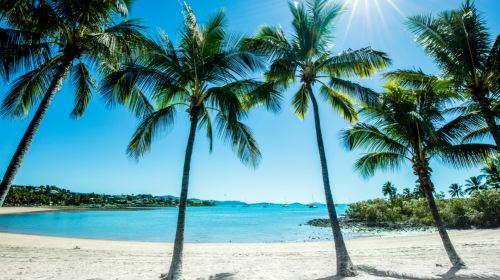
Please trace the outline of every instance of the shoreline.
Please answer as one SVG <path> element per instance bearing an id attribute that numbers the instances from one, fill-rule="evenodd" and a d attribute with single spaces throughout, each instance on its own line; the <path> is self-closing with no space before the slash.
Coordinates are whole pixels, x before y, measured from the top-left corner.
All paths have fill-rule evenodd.
<path id="1" fill-rule="evenodd" d="M 172 243 L 158 242 L 122 241 L 56 237 L 7 233 L 0 233 L 0 248 L 2 263 L 0 274 L 5 279 L 131 279 L 157 279 L 161 273 L 165 273 L 171 258 Z M 359 276 L 352 279 L 471 279 L 500 279 L 500 229 L 484 230 L 449 231 L 457 250 L 469 267 L 458 271 L 453 271 L 437 233 L 414 236 L 382 237 L 373 237 L 347 240 L 346 243 L 352 259 L 358 270 Z M 335 279 L 335 257 L 334 244 L 331 240 L 293 243 L 185 243 L 185 279 L 300 279 L 331 280 Z"/>
<path id="2" fill-rule="evenodd" d="M 93 207 L 81 206 L 83 207 L 75 206 L 56 206 L 52 207 L 48 206 L 42 206 L 38 207 L 34 206 L 5 206 L 0 208 L 0 215 L 7 215 L 30 214 L 40 213 L 55 212 L 67 212 L 90 211 L 145 211 L 154 210 L 151 208 L 157 208 L 162 206 L 146 207 L 125 207 L 121 208 L 115 207 Z"/>
<path id="3" fill-rule="evenodd" d="M 67 207 L 56 207 L 4 207 L 0 208 L 0 216 L 10 216 L 32 214 L 52 212 L 73 212 L 96 211 L 144 211 L 155 210 L 151 208 L 100 208 L 78 207 L 69 206 Z M 367 228 L 365 230 L 358 228 L 343 227 L 343 229 L 348 236 L 343 236 L 347 240 L 362 239 L 372 237 L 378 238 L 386 236 L 412 236 L 433 233 L 427 229 L 416 230 L 414 229 L 400 230 L 375 230 Z M 169 239 L 152 240 L 147 238 L 143 240 L 122 238 L 123 239 L 103 236 L 81 236 L 73 234 L 59 234 L 56 232 L 47 232 L 32 230 L 15 230 L 7 228 L 2 228 L 0 233 L 24 234 L 36 236 L 56 237 L 65 238 L 79 238 L 91 240 L 129 241 L 161 243 L 168 242 Z M 325 242 L 331 241 L 331 236 L 327 234 L 325 238 L 311 237 L 307 238 L 308 235 L 303 238 L 295 240 L 280 240 L 278 239 L 270 241 L 242 241 L 246 244 L 255 244 L 262 243 L 266 244 L 285 243 L 302 243 Z M 238 243 L 238 241 L 234 242 L 228 239 L 221 239 L 208 242 L 212 243 L 225 244 Z M 204 242 L 191 240 L 193 244 L 203 244 Z M 306 224 L 298 224 L 301 226 L 314 227 L 314 226 Z"/>
<path id="4" fill-rule="evenodd" d="M 30 206 L 26 207 L 15 206 L 13 207 L 7 206 L 3 206 L 5 207 L 0 207 L 0 215 L 5 215 L 26 214 L 39 213 L 60 211 L 62 210 L 54 207 L 39 206 L 41 207 Z"/>

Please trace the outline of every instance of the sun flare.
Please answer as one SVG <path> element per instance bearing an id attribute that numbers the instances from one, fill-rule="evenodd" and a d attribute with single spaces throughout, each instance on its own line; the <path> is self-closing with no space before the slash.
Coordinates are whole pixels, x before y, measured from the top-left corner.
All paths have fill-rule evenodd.
<path id="1" fill-rule="evenodd" d="M 385 29 L 387 26 L 386 21 L 387 13 L 390 12 L 392 13 L 395 12 L 400 16 L 404 18 L 407 16 L 404 13 L 396 3 L 392 0 L 345 0 L 342 6 L 349 16 L 347 27 L 345 30 L 344 39 L 350 31 L 354 19 L 359 20 L 364 26 L 367 31 L 372 31 L 373 27 L 375 23 L 380 23 Z"/>

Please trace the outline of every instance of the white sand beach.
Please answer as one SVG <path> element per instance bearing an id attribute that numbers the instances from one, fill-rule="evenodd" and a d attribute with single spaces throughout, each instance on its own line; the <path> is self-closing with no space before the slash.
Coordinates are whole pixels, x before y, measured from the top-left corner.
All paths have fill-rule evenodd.
<path id="1" fill-rule="evenodd" d="M 40 207 L 1 207 L 0 210 L 0 215 L 17 214 L 22 214 L 40 212 L 45 212 L 58 211 L 61 209 L 60 208 Z"/>
<path id="2" fill-rule="evenodd" d="M 158 275 L 167 271 L 172 244 L 158 243 L 81 239 L 0 233 L 0 280 L 55 279 L 107 280 L 114 279 L 158 279 Z M 346 241 L 353 260 L 359 271 L 359 276 L 353 279 L 491 279 L 500 279 L 500 229 L 486 230 L 449 231 L 458 251 L 469 267 L 458 271 L 450 269 L 450 265 L 437 234 L 395 237 L 368 238 Z M 187 244 L 185 252 L 184 273 L 186 279 L 341 279 L 336 277 L 334 246 L 332 242 L 307 242 L 303 243 L 237 244 Z"/>

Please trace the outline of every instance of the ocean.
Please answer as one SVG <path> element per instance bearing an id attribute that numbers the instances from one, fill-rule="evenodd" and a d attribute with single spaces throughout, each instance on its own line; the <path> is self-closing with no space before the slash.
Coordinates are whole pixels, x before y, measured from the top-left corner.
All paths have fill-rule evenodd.
<path id="1" fill-rule="evenodd" d="M 229 242 L 242 243 L 295 242 L 326 240 L 332 240 L 332 234 L 330 228 L 320 228 L 307 225 L 307 221 L 311 219 L 328 217 L 326 207 L 321 205 L 316 208 L 310 208 L 305 205 L 291 205 L 285 208 L 278 205 L 252 205 L 248 207 L 224 205 L 212 207 L 188 207 L 186 224 L 185 241 L 193 243 L 225 243 Z M 164 242 L 173 242 L 174 239 L 178 209 L 174 207 L 167 208 L 151 208 L 147 210 L 127 211 L 129 210 L 48 212 L 42 213 L 8 215 L 0 216 L 0 231 L 7 232 L 55 236 L 100 239 Z M 339 215 L 343 215 L 349 205 L 337 205 L 337 211 Z M 345 239 L 360 237 L 358 233 L 344 232 Z"/>

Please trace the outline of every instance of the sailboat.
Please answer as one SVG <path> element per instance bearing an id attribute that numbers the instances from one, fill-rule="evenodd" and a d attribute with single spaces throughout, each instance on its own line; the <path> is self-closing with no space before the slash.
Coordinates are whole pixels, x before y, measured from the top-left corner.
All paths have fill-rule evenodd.
<path id="1" fill-rule="evenodd" d="M 285 203 L 281 205 L 281 207 L 286 208 L 290 206 L 287 204 L 287 201 L 285 197 L 285 201 L 284 199 Z"/>
<path id="2" fill-rule="evenodd" d="M 318 208 L 314 201 L 314 195 L 312 195 L 312 202 L 307 206 L 310 208 Z"/>

